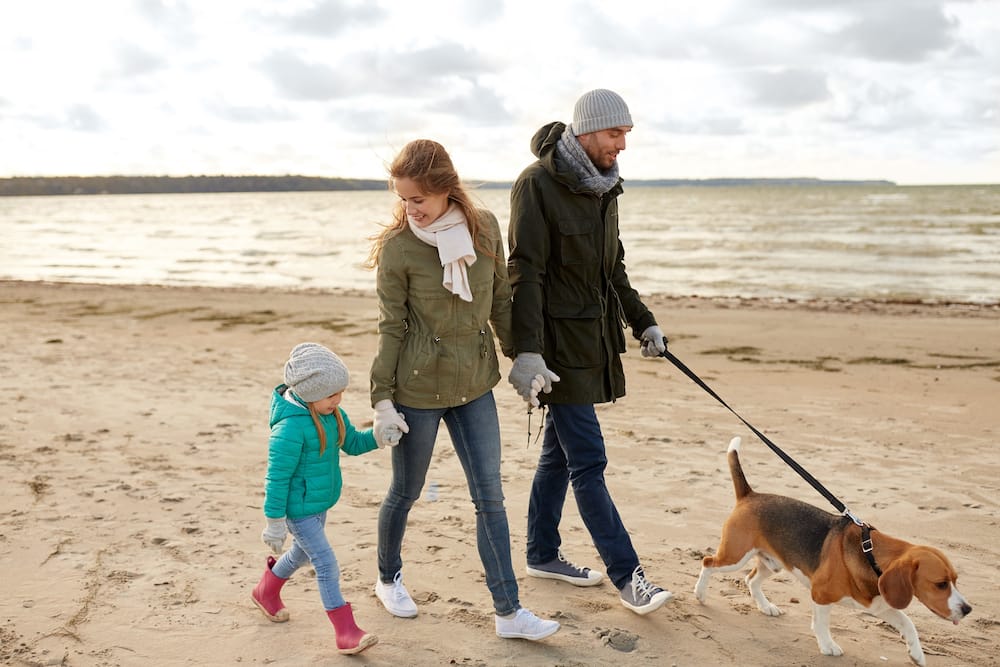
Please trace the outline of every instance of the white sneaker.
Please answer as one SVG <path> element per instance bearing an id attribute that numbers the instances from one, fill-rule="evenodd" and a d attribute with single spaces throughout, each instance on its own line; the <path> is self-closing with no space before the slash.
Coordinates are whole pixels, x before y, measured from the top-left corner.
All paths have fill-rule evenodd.
<path id="1" fill-rule="evenodd" d="M 559 630 L 560 624 L 556 621 L 540 619 L 530 611 L 524 608 L 519 608 L 516 613 L 508 617 L 495 616 L 496 628 L 496 634 L 502 638 L 517 638 L 535 641 L 543 639 L 553 634 Z"/>
<path id="2" fill-rule="evenodd" d="M 402 582 L 402 575 L 400 570 L 394 577 L 393 581 L 389 583 L 382 582 L 381 577 L 377 579 L 374 589 L 376 595 L 383 605 L 392 615 L 403 618 L 411 618 L 417 616 L 418 611 L 416 605 Z"/>

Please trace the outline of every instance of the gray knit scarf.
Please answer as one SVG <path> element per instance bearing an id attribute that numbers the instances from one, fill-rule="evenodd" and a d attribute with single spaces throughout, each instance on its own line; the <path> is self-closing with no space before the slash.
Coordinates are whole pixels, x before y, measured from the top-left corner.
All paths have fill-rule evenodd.
<path id="1" fill-rule="evenodd" d="M 555 160 L 559 170 L 569 170 L 577 176 L 583 188 L 596 194 L 602 196 L 616 185 L 619 179 L 619 169 L 616 161 L 608 170 L 603 172 L 597 169 L 572 131 L 568 124 L 555 147 Z"/>

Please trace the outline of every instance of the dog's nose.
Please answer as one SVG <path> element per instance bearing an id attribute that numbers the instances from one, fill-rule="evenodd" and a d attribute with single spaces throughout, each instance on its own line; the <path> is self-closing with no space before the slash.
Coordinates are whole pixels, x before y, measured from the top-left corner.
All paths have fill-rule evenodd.
<path id="1" fill-rule="evenodd" d="M 964 618 L 964 616 L 966 616 L 971 613 L 972 609 L 972 608 L 969 604 L 965 603 L 963 603 L 961 607 L 961 612 Z"/>

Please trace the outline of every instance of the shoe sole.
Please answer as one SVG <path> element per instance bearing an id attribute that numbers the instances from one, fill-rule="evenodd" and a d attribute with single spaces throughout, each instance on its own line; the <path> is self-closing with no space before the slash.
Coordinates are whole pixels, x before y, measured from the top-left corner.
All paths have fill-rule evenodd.
<path id="1" fill-rule="evenodd" d="M 590 587 L 602 583 L 604 576 L 597 572 L 597 578 L 593 579 L 576 578 L 565 575 L 539 570 L 528 566 L 526 569 L 528 575 L 536 578 L 551 579 L 565 582 L 580 587 Z"/>
<path id="2" fill-rule="evenodd" d="M 533 635 L 529 635 L 521 633 L 502 633 L 498 631 L 496 633 L 498 637 L 508 639 L 523 639 L 531 641 L 537 641 L 548 637 L 556 633 L 561 627 L 557 626 L 550 631 Z"/>
<path id="3" fill-rule="evenodd" d="M 399 618 L 413 618 L 418 615 L 418 611 L 416 608 L 411 612 L 401 612 L 395 611 L 389 607 L 378 593 L 377 589 L 373 589 L 376 597 L 388 613 Z"/>
<path id="4" fill-rule="evenodd" d="M 287 622 L 290 617 L 288 610 L 284 607 L 278 610 L 276 614 L 272 615 L 267 610 L 252 594 L 251 599 L 253 602 L 260 610 L 271 622 L 280 623 Z"/>
<path id="5" fill-rule="evenodd" d="M 660 608 L 673 599 L 673 594 L 668 591 L 665 591 L 666 595 L 662 596 L 654 596 L 649 604 L 642 606 L 635 606 L 620 598 L 623 605 L 630 610 L 640 615 L 646 615 Z M 659 601 L 656 597 L 660 597 Z"/>
<path id="6" fill-rule="evenodd" d="M 378 639 L 376 635 L 366 634 L 359 643 L 358 646 L 352 648 L 338 649 L 338 653 L 345 655 L 355 655 L 378 643 Z"/>

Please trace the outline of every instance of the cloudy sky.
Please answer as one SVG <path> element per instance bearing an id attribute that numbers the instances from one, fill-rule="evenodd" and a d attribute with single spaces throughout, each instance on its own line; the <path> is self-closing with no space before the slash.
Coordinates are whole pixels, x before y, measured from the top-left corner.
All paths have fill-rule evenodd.
<path id="1" fill-rule="evenodd" d="M 551 120 L 570 120 L 575 98 L 593 87 L 613 88 L 627 100 L 636 124 L 620 161 L 624 178 L 794 177 L 889 179 L 901 183 L 1000 183 L 1000 0 L 715 0 L 679 1 L 459 0 L 272 0 L 6 0 L 0 4 L 0 176 L 135 174 L 301 174 L 336 177 L 384 178 L 384 165 L 406 141 L 419 137 L 435 138 L 447 146 L 464 178 L 510 181 L 532 159 L 527 142 L 538 127 Z"/>

